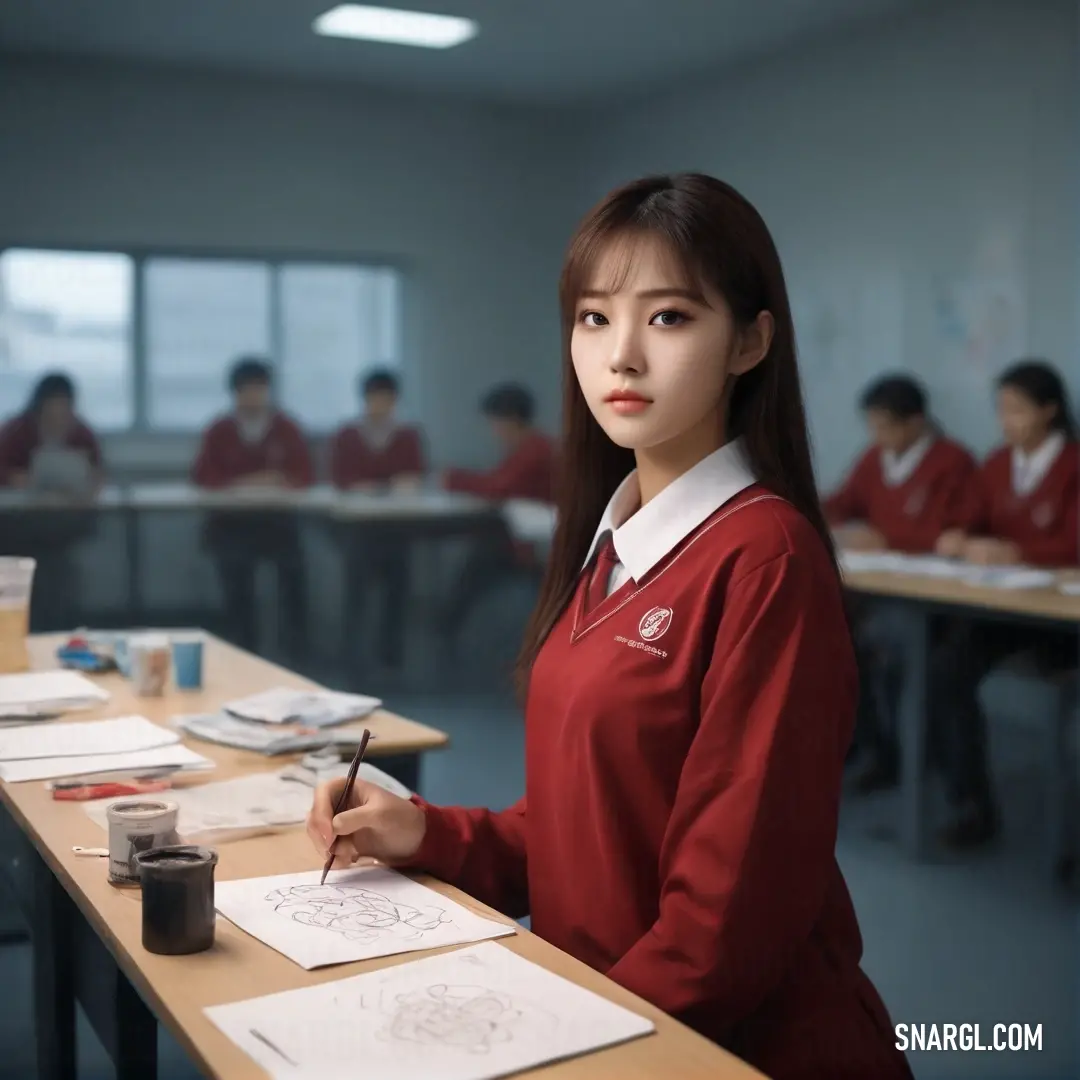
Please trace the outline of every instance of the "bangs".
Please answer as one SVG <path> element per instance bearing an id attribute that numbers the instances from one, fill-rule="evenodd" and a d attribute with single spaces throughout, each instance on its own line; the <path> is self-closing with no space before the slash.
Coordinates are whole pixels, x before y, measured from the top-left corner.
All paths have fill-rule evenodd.
<path id="1" fill-rule="evenodd" d="M 583 230 L 572 246 L 565 265 L 561 293 L 565 313 L 572 313 L 583 296 L 590 294 L 611 294 L 621 291 L 632 274 L 637 262 L 645 251 L 660 258 L 666 283 L 676 290 L 685 291 L 701 303 L 706 305 L 704 276 L 699 262 L 691 251 L 685 249 L 664 229 L 638 223 L 597 223 L 591 229 Z"/>

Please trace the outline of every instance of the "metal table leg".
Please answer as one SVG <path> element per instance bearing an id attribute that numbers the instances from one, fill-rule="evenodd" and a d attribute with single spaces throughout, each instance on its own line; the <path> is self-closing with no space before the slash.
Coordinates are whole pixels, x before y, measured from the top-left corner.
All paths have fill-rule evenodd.
<path id="1" fill-rule="evenodd" d="M 900 833 L 902 846 L 911 858 L 921 858 L 926 854 L 928 843 L 928 789 L 926 763 L 928 700 L 928 675 L 930 655 L 929 615 L 923 608 L 912 605 L 908 610 L 910 617 L 905 638 L 905 673 L 899 708 L 899 737 L 901 753 L 901 808 Z"/>

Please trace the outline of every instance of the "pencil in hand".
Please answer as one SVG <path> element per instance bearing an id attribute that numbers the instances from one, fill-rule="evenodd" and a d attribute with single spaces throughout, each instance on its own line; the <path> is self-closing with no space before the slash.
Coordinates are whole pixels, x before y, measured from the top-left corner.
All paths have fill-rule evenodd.
<path id="1" fill-rule="evenodd" d="M 333 817 L 336 818 L 347 806 L 354 787 L 359 767 L 363 759 L 370 736 L 370 730 L 365 728 L 359 745 L 352 761 L 347 775 L 345 784 L 334 807 Z M 324 865 L 319 885 L 324 885 L 326 878 L 334 863 L 337 837 L 330 844 L 328 857 Z"/>

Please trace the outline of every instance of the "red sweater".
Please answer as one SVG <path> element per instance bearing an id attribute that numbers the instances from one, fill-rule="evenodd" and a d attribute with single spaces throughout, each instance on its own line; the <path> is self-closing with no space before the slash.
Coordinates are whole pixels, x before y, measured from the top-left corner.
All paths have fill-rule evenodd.
<path id="1" fill-rule="evenodd" d="M 858 682 L 838 577 L 817 534 L 790 505 L 752 486 L 709 517 L 644 577 L 639 587 L 632 579 L 587 614 L 584 610 L 584 578 L 536 661 L 526 707 L 526 798 L 503 812 L 424 806 L 428 830 L 413 863 L 511 915 L 531 914 L 533 931 L 724 1046 L 776 1080 L 898 1080 L 911 1077 L 882 1003 L 860 968 L 861 936 L 835 853 L 842 770 L 853 728 Z"/>
<path id="2" fill-rule="evenodd" d="M 951 440 L 938 437 L 912 473 L 902 484 L 888 485 L 884 475 L 880 450 L 875 447 L 866 451 L 840 489 L 825 501 L 826 512 L 831 522 L 838 525 L 854 521 L 864 522 L 881 533 L 891 550 L 915 553 L 931 551 L 940 535 L 950 528 L 963 528 L 970 524 L 970 493 L 977 470 L 976 462 L 966 449 Z"/>
<path id="3" fill-rule="evenodd" d="M 978 507 L 971 532 L 1015 543 L 1020 549 L 1022 561 L 1029 564 L 1053 567 L 1074 567 L 1080 564 L 1080 536 L 1078 532 L 1078 505 L 1080 501 L 1080 442 L 1069 441 L 1034 491 L 1022 496 L 1014 493 L 1012 481 L 1012 450 L 1005 446 L 991 454 L 982 467 L 977 488 Z"/>
<path id="4" fill-rule="evenodd" d="M 13 474 L 29 470 L 35 453 L 43 444 L 35 417 L 25 413 L 8 421 L 0 430 L 0 485 L 10 484 Z M 99 444 L 92 430 L 80 419 L 76 419 L 62 445 L 66 448 L 85 452 L 92 466 L 99 469 L 102 464 L 102 457 Z"/>
<path id="5" fill-rule="evenodd" d="M 373 447 L 357 423 L 351 423 L 342 427 L 333 438 L 330 450 L 331 481 L 340 489 L 347 489 L 361 483 L 385 483 L 404 475 L 422 475 L 426 470 L 425 458 L 419 430 L 405 426 L 396 428 L 388 444 L 381 448 Z"/>
<path id="6" fill-rule="evenodd" d="M 276 412 L 263 438 L 255 443 L 243 439 L 235 417 L 228 415 L 216 420 L 205 432 L 192 472 L 194 483 L 207 488 L 224 488 L 251 474 L 269 471 L 280 472 L 293 487 L 305 487 L 313 484 L 314 474 L 310 452 L 300 427 L 284 413 Z"/>
<path id="7" fill-rule="evenodd" d="M 550 503 L 554 500 L 555 448 L 552 439 L 540 432 L 533 432 L 494 470 L 482 472 L 453 468 L 446 473 L 445 484 L 447 490 L 467 493 L 494 500 L 527 499 Z"/>

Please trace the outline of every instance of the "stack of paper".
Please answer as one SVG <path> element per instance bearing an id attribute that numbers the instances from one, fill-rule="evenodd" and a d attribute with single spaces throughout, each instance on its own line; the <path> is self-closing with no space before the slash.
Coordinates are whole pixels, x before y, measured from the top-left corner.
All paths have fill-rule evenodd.
<path id="1" fill-rule="evenodd" d="M 227 703 L 224 707 L 225 712 L 240 719 L 266 724 L 298 724 L 308 728 L 332 726 L 365 717 L 377 709 L 382 703 L 380 699 L 367 696 L 323 690 L 301 690 L 285 688 L 276 688 Z"/>
<path id="2" fill-rule="evenodd" d="M 39 717 L 56 715 L 63 712 L 92 708 L 109 701 L 109 694 L 83 675 L 73 671 L 59 670 L 55 671 L 18 674 L 0 676 L 0 720 L 31 720 Z"/>
<path id="3" fill-rule="evenodd" d="M 270 756 L 316 750 L 330 746 L 357 747 L 363 734 L 356 729 L 332 730 L 291 725 L 262 723 L 240 719 L 225 713 L 178 716 L 173 722 L 183 731 L 197 739 L 244 750 L 265 754 Z"/>
<path id="4" fill-rule="evenodd" d="M 0 778 L 8 783 L 122 772 L 138 775 L 145 771 L 169 768 L 198 770 L 213 768 L 213 762 L 180 745 L 178 735 L 139 716 L 133 716 L 95 722 L 50 724 L 0 731 Z"/>

